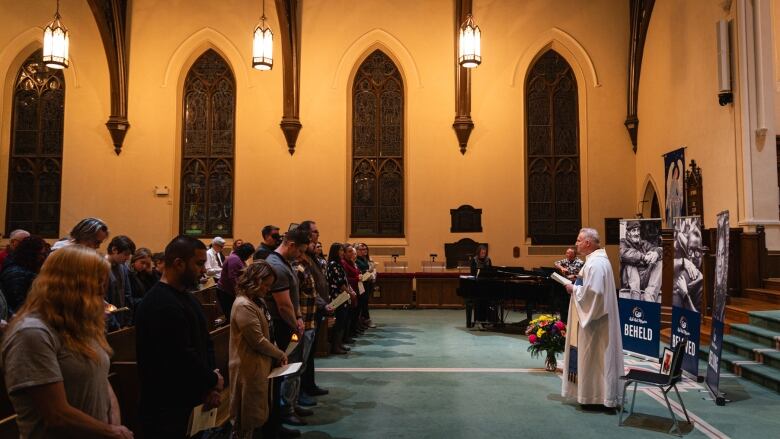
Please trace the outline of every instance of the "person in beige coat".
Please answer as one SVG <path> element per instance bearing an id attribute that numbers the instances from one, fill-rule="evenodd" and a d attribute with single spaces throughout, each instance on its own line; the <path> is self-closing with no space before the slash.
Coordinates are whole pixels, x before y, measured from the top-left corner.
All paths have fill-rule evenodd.
<path id="1" fill-rule="evenodd" d="M 287 356 L 271 342 L 270 330 L 271 318 L 263 298 L 275 280 L 275 276 L 271 267 L 263 260 L 259 260 L 245 268 L 236 285 L 236 299 L 232 307 L 230 322 L 229 362 L 230 384 L 230 411 L 235 430 L 240 438 L 252 438 L 255 430 L 259 430 L 267 420 L 269 413 L 269 383 L 268 376 L 275 361 L 282 365 L 287 364 Z"/>

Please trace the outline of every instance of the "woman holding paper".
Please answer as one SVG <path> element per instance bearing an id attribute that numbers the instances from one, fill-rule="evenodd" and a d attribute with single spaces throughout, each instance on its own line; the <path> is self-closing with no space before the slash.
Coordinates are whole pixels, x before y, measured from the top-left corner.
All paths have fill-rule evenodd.
<path id="1" fill-rule="evenodd" d="M 287 364 L 287 358 L 284 352 L 275 346 L 270 337 L 272 320 L 263 298 L 275 280 L 275 275 L 270 265 L 265 260 L 258 260 L 246 268 L 236 284 L 236 298 L 232 308 L 230 323 L 229 362 L 230 390 L 230 414 L 239 438 L 252 438 L 255 429 L 260 429 L 268 418 L 270 401 L 268 376 L 275 361 L 282 365 Z"/>
<path id="2" fill-rule="evenodd" d="M 350 244 L 344 244 L 344 254 L 341 263 L 345 273 L 349 286 L 356 295 L 350 299 L 348 335 L 345 339 L 345 343 L 354 343 L 353 337 L 363 334 L 363 331 L 359 329 L 358 325 L 359 321 L 359 307 L 358 309 L 359 299 L 357 294 L 364 294 L 360 287 L 360 271 L 356 264 L 357 254 L 356 248 Z"/>
<path id="3" fill-rule="evenodd" d="M 330 288 L 330 297 L 332 301 L 343 292 L 347 292 L 351 295 L 351 300 L 355 300 L 354 293 L 351 289 L 347 281 L 347 277 L 341 262 L 344 255 L 344 249 L 341 243 L 333 243 L 330 248 L 328 260 L 327 276 Z M 345 338 L 345 334 L 349 321 L 349 307 L 341 305 L 335 311 L 336 322 L 333 331 L 331 342 L 331 353 L 340 355 L 348 352 L 349 348 L 343 345 Z"/>
<path id="4" fill-rule="evenodd" d="M 362 294 L 358 300 L 360 315 L 360 324 L 362 329 L 376 328 L 376 325 L 370 320 L 369 303 L 370 297 L 373 291 L 377 275 L 374 262 L 370 258 L 368 246 L 364 242 L 357 245 L 358 255 L 356 263 L 361 273 L 361 279 L 364 291 L 369 294 Z"/>

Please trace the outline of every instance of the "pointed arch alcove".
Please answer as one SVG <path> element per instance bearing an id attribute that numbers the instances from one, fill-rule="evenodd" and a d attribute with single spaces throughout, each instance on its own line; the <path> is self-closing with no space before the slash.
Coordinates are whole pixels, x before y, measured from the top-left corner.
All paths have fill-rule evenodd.
<path id="1" fill-rule="evenodd" d="M 396 63 L 378 47 L 362 60 L 355 71 L 350 94 L 351 124 L 350 223 L 350 237 L 403 237 L 405 221 L 404 211 L 405 89 L 403 77 Z"/>
<path id="2" fill-rule="evenodd" d="M 195 61 L 187 72 L 182 89 L 181 163 L 180 174 L 180 205 L 179 228 L 181 233 L 199 237 L 232 237 L 233 232 L 235 147 L 236 81 L 230 64 L 214 49 L 206 49 Z"/>
<path id="3" fill-rule="evenodd" d="M 525 84 L 525 120 L 527 231 L 533 245 L 555 245 L 573 242 L 582 224 L 581 217 L 578 85 L 571 66 L 559 53 L 549 48 L 541 54 L 530 67 Z"/>

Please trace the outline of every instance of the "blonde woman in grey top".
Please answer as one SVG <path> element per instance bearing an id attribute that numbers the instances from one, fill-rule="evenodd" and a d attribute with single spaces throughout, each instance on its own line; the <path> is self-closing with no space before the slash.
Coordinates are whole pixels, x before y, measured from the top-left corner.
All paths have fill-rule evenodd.
<path id="1" fill-rule="evenodd" d="M 109 265 L 95 250 L 79 245 L 71 245 L 61 249 L 49 256 L 32 286 L 26 302 L 11 322 L 3 340 L 0 359 L 9 396 L 17 414 L 17 423 L 21 438 L 30 439 L 66 437 L 133 438 L 133 433 L 122 425 L 117 401 L 108 379 L 110 349 L 104 334 L 104 319 L 103 296 L 107 286 Z"/>

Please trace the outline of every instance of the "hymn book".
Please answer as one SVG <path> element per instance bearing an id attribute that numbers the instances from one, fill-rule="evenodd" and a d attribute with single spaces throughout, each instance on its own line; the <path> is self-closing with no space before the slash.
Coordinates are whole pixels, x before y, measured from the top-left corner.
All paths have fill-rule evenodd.
<path id="1" fill-rule="evenodd" d="M 551 274 L 551 278 L 562 285 L 569 285 L 573 283 L 570 280 L 563 276 L 557 273 L 554 272 Z"/>
<path id="2" fill-rule="evenodd" d="M 269 379 L 277 377 L 284 376 L 296 373 L 300 368 L 303 364 L 300 362 L 296 362 L 294 363 L 290 363 L 284 366 L 277 367 L 272 370 L 268 377 Z"/>
<path id="3" fill-rule="evenodd" d="M 350 296 L 347 292 L 343 292 L 337 296 L 330 304 L 331 307 L 335 309 L 345 303 L 349 300 Z"/>
<path id="4" fill-rule="evenodd" d="M 202 404 L 195 407 L 191 413 L 189 433 L 189 437 L 193 436 L 201 431 L 216 427 L 217 412 L 217 408 L 209 410 L 204 410 L 204 405 Z"/>

